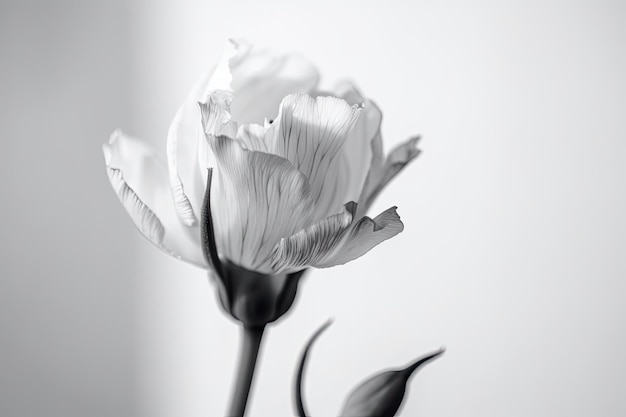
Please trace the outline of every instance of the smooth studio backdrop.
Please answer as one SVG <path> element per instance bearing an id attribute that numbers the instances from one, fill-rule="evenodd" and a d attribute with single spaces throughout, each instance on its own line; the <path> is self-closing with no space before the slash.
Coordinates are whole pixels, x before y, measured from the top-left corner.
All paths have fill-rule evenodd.
<path id="1" fill-rule="evenodd" d="M 135 231 L 107 182 L 99 146 L 116 127 L 147 139 L 164 152 L 168 124 L 193 83 L 218 60 L 227 37 L 241 37 L 276 50 L 301 52 L 319 66 L 325 86 L 340 78 L 352 78 L 382 109 L 386 149 L 414 134 L 421 133 L 423 154 L 380 195 L 371 215 L 395 204 L 405 224 L 405 232 L 348 265 L 309 273 L 289 316 L 267 331 L 249 416 L 292 416 L 291 393 L 294 366 L 308 336 L 330 316 L 336 321 L 314 346 L 306 381 L 307 402 L 313 416 L 336 416 L 349 390 L 365 377 L 445 345 L 448 353 L 415 375 L 401 416 L 621 416 L 626 414 L 626 340 L 625 281 L 626 143 L 626 6 L 616 1 L 441 2 L 429 1 L 344 2 L 138 1 L 128 2 L 3 3 L 2 70 L 3 96 L 2 116 L 9 156 L 3 165 L 1 318 L 0 381 L 0 414 L 7 417 L 78 416 L 202 417 L 226 411 L 239 341 L 238 327 L 222 314 L 205 273 L 161 254 Z"/>

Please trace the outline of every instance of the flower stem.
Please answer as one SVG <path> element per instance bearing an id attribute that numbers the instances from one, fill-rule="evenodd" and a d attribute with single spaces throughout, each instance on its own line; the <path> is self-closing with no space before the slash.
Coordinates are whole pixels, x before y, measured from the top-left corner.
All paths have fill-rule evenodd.
<path id="1" fill-rule="evenodd" d="M 251 327 L 243 325 L 243 338 L 239 363 L 228 416 L 239 417 L 244 417 L 247 402 L 252 383 L 257 358 L 264 330 L 264 326 L 256 327 Z"/>

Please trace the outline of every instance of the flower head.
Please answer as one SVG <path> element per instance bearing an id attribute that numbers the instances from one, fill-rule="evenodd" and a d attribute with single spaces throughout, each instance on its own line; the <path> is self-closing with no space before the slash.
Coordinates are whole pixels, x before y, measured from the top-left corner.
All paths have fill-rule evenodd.
<path id="1" fill-rule="evenodd" d="M 142 142 L 116 131 L 104 148 L 105 160 L 110 181 L 120 200 L 143 235 L 166 253 L 211 271 L 210 261 L 201 234 L 203 200 L 209 186 L 213 236 L 218 259 L 257 274 L 285 277 L 309 267 L 323 268 L 346 263 L 361 256 L 378 244 L 402 231 L 403 225 L 393 206 L 372 219 L 364 214 L 383 187 L 409 162 L 419 154 L 415 137 L 393 149 L 384 159 L 380 129 L 382 114 L 375 104 L 362 96 L 352 84 L 343 82 L 331 94 L 317 90 L 318 72 L 310 63 L 297 55 L 277 56 L 244 43 L 231 41 L 220 63 L 197 83 L 178 111 L 170 127 L 167 140 L 167 159 Z M 207 170 L 212 171 L 211 185 L 207 181 Z"/>
<path id="2" fill-rule="evenodd" d="M 381 113 L 373 102 L 366 99 L 349 83 L 342 83 L 331 96 L 317 91 L 318 73 L 313 66 L 297 55 L 276 56 L 243 43 L 231 41 L 221 62 L 196 85 L 177 113 L 168 133 L 166 160 L 142 142 L 116 131 L 104 147 L 105 159 L 110 180 L 121 201 L 144 236 L 169 254 L 202 267 L 209 267 L 202 255 L 200 216 L 206 185 L 206 169 L 213 168 L 212 210 L 218 251 L 221 257 L 245 268 L 267 274 L 297 271 L 309 266 L 321 268 L 342 264 L 361 256 L 379 243 L 399 233 L 403 227 L 394 206 L 373 219 L 363 215 L 376 196 L 395 174 L 418 154 L 416 137 L 399 146 L 383 159 L 380 133 Z"/>

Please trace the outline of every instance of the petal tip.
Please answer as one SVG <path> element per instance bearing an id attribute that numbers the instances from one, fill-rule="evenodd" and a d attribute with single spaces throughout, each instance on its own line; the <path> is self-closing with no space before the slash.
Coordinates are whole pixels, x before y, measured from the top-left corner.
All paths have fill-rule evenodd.
<path id="1" fill-rule="evenodd" d="M 127 183 L 121 170 L 113 167 L 107 166 L 107 171 L 110 182 L 120 201 L 133 220 L 136 226 L 145 237 L 156 245 L 160 247 L 165 234 L 165 230 L 160 220 L 150 208 L 143 202 L 132 188 Z"/>
<path id="2" fill-rule="evenodd" d="M 421 140 L 421 136 L 417 135 L 409 139 L 408 144 L 408 160 L 414 159 L 416 157 L 420 154 L 421 154 L 422 150 L 418 148 L 418 144 Z"/>

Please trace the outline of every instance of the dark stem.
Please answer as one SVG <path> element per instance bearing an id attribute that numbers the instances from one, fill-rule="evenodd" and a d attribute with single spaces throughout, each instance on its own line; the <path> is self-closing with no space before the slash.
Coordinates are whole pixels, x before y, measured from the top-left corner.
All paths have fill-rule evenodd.
<path id="1" fill-rule="evenodd" d="M 302 354 L 296 376 L 294 391 L 294 401 L 296 409 L 296 415 L 299 417 L 305 417 L 309 416 L 304 403 L 303 380 L 308 356 L 314 343 L 319 336 L 332 324 L 332 320 L 329 320 L 321 326 L 310 338 Z"/>
<path id="2" fill-rule="evenodd" d="M 251 389 L 256 362 L 264 330 L 264 326 L 254 327 L 243 326 L 243 338 L 239 363 L 228 416 L 239 417 L 244 416 L 249 393 Z"/>

